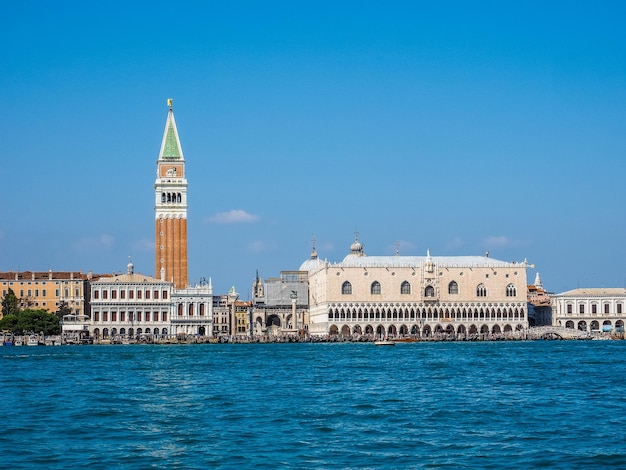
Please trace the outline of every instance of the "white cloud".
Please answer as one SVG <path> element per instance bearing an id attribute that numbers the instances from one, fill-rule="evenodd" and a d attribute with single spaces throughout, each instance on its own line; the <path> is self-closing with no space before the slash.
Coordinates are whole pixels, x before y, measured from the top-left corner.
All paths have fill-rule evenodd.
<path id="1" fill-rule="evenodd" d="M 134 242 L 132 246 L 134 250 L 141 251 L 147 251 L 145 252 L 153 251 L 155 248 L 155 241 L 153 240 L 146 239 L 142 239 Z"/>
<path id="2" fill-rule="evenodd" d="M 226 224 L 237 223 L 247 223 L 259 221 L 259 217 L 240 209 L 236 210 L 232 210 L 224 212 L 220 212 L 209 218 L 206 220 L 210 223 Z"/>
<path id="3" fill-rule="evenodd" d="M 456 237 L 451 240 L 448 241 L 445 245 L 445 247 L 446 251 L 451 252 L 455 251 L 459 249 L 464 246 L 465 242 L 459 237 Z"/>
<path id="4" fill-rule="evenodd" d="M 247 247 L 248 251 L 257 253 L 265 251 L 266 247 L 264 242 L 260 241 L 256 241 L 249 243 Z"/>
<path id="5" fill-rule="evenodd" d="M 73 250 L 79 252 L 86 252 L 94 250 L 107 250 L 113 246 L 115 241 L 114 237 L 105 233 L 100 236 L 95 238 L 86 238 L 75 241 L 72 246 Z"/>
<path id="6" fill-rule="evenodd" d="M 507 246 L 511 244 L 511 240 L 508 237 L 504 236 L 490 236 L 492 237 L 487 237 L 484 241 L 486 247 L 490 248 L 499 247 L 503 247 Z"/>

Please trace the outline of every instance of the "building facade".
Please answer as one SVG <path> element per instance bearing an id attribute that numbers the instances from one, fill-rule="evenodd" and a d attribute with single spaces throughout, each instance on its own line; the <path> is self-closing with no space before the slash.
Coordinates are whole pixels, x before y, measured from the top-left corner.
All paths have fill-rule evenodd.
<path id="1" fill-rule="evenodd" d="M 308 270 L 310 309 L 310 335 L 340 335 L 346 337 L 357 335 L 400 337 L 404 336 L 425 337 L 445 335 L 458 338 L 493 335 L 518 335 L 528 328 L 526 271 L 528 262 L 505 262 L 485 256 L 412 256 L 366 256 L 362 245 L 356 237 L 348 255 L 339 263 L 321 262 L 314 248 L 311 258 L 301 265 L 301 270 Z"/>
<path id="2" fill-rule="evenodd" d="M 551 294 L 544 289 L 539 273 L 537 273 L 535 279 L 534 284 L 528 286 L 528 308 L 529 324 L 531 327 L 538 326 L 548 326 L 552 325 L 552 315 Z"/>
<path id="3" fill-rule="evenodd" d="M 552 296 L 552 312 L 553 326 L 571 328 L 591 333 L 609 333 L 613 332 L 624 333 L 624 322 L 626 318 L 626 288 L 580 288 L 557 294 Z"/>
<path id="4" fill-rule="evenodd" d="M 308 288 L 308 273 L 304 271 L 282 271 L 279 278 L 269 278 L 264 281 L 257 275 L 253 284 L 252 319 L 253 323 L 252 334 L 256 336 L 264 335 L 273 336 L 304 334 L 308 332 L 309 293 Z"/>
<path id="5" fill-rule="evenodd" d="M 89 324 L 90 335 L 97 339 L 111 340 L 127 338 L 139 338 L 143 336 L 158 337 L 171 335 L 172 283 L 134 272 L 133 265 L 129 263 L 126 274 L 106 277 L 102 277 L 91 283 L 91 316 Z"/>
<path id="6" fill-rule="evenodd" d="M 188 288 L 187 222 L 187 180 L 185 174 L 185 161 L 174 117 L 171 98 L 168 102 L 169 109 L 160 151 L 157 163 L 157 177 L 154 185 L 155 191 L 156 260 L 155 277 L 173 283 L 178 290 Z"/>
<path id="7" fill-rule="evenodd" d="M 2 286 L 2 298 L 7 295 L 9 289 L 12 289 L 19 301 L 20 308 L 41 309 L 47 310 L 51 313 L 58 311 L 64 303 L 75 315 L 84 315 L 89 313 L 89 281 L 94 278 L 93 273 L 71 272 L 59 272 L 50 270 L 42 272 L 25 271 L 21 272 L 0 272 L 0 282 Z"/>
<path id="8" fill-rule="evenodd" d="M 202 279 L 199 284 L 182 289 L 178 289 L 174 288 L 172 292 L 172 303 L 173 309 L 171 317 L 171 326 L 170 330 L 172 334 L 179 335 L 179 334 L 205 336 L 213 336 L 213 310 L 212 287 L 210 280 L 207 282 Z"/>

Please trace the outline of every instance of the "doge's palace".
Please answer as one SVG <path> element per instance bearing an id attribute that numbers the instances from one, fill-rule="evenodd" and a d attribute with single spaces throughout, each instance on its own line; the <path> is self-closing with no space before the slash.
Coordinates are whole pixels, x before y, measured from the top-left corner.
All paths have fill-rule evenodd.
<path id="1" fill-rule="evenodd" d="M 370 335 L 378 337 L 427 337 L 448 335 L 457 338 L 493 335 L 509 336 L 528 328 L 527 303 L 527 261 L 507 262 L 484 256 L 431 256 L 430 251 L 424 256 L 366 256 L 363 246 L 356 236 L 348 254 L 341 262 L 335 263 L 320 260 L 314 247 L 311 257 L 299 269 L 308 272 L 310 295 L 310 333 L 321 335 Z"/>

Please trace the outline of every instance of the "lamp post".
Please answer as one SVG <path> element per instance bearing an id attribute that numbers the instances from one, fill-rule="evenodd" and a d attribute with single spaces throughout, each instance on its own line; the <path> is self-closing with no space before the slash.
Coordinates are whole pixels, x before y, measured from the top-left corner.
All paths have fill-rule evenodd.
<path id="1" fill-rule="evenodd" d="M 232 307 L 230 315 L 229 328 L 229 333 L 231 337 L 235 336 L 236 332 L 234 329 L 235 324 L 236 326 L 235 310 L 236 306 L 236 302 L 239 296 L 239 294 L 235 291 L 235 287 L 232 286 L 227 295 L 228 300 Z"/>
<path id="2" fill-rule="evenodd" d="M 290 294 L 291 301 L 292 307 L 292 312 L 293 326 L 296 331 L 296 336 L 298 333 L 298 322 L 296 310 L 297 302 L 297 291 L 293 290 L 292 290 Z"/>

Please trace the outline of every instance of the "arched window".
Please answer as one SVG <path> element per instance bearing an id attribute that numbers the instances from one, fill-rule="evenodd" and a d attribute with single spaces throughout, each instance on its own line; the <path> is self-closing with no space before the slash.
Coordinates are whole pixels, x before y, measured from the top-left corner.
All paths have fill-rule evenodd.
<path id="1" fill-rule="evenodd" d="M 506 287 L 506 296 L 509 297 L 514 297 L 517 295 L 515 286 L 512 284 L 508 284 Z"/>
<path id="2" fill-rule="evenodd" d="M 425 289 L 425 297 L 435 297 L 435 291 L 433 286 L 428 285 Z"/>
<path id="3" fill-rule="evenodd" d="M 161 201 L 162 203 L 166 202 L 166 197 L 165 193 L 162 193 L 161 197 Z"/>
<path id="4" fill-rule="evenodd" d="M 374 281 L 371 285 L 371 294 L 381 295 L 381 286 L 379 282 L 378 281 Z"/>
<path id="5" fill-rule="evenodd" d="M 455 281 L 451 281 L 448 286 L 448 293 L 451 294 L 458 294 L 459 292 L 458 283 Z"/>
<path id="6" fill-rule="evenodd" d="M 351 295 L 352 293 L 352 287 L 350 282 L 349 281 L 345 281 L 342 285 L 342 294 L 345 295 Z"/>
<path id="7" fill-rule="evenodd" d="M 410 294 L 411 292 L 411 286 L 409 282 L 408 281 L 404 281 L 401 285 L 401 294 Z"/>
<path id="8" fill-rule="evenodd" d="M 487 295 L 487 290 L 485 286 L 482 283 L 478 285 L 476 289 L 476 293 L 477 297 L 486 297 Z"/>

